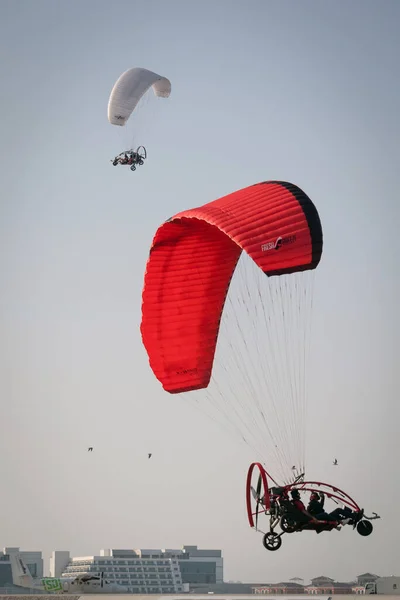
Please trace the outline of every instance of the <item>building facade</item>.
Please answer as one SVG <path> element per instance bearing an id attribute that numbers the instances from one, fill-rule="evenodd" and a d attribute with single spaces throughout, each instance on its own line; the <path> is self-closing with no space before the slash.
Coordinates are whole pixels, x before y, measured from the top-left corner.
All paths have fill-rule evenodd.
<path id="1" fill-rule="evenodd" d="M 315 578 L 311 579 L 311 586 L 316 587 L 328 587 L 333 584 L 335 580 L 329 577 L 325 576 L 322 575 Z"/>
<path id="2" fill-rule="evenodd" d="M 365 594 L 365 584 L 376 580 L 379 576 L 369 573 L 365 573 L 356 577 L 356 582 L 337 582 L 333 579 L 325 576 L 321 576 L 311 579 L 311 585 L 303 585 L 296 583 L 296 587 L 292 587 L 295 581 L 304 581 L 299 578 L 294 578 L 288 583 L 266 584 L 252 584 L 252 592 L 257 595 L 282 594 L 288 595 L 293 593 L 298 594 L 303 594 L 312 596 L 319 595 L 334 595 Z"/>
<path id="3" fill-rule="evenodd" d="M 12 585 L 12 576 L 10 558 L 10 553 L 20 553 L 30 572 L 33 578 L 43 578 L 43 560 L 41 551 L 22 551 L 17 547 L 5 547 L 0 555 L 0 587 L 7 587 Z"/>
<path id="4" fill-rule="evenodd" d="M 274 584 L 270 584 L 252 585 L 252 593 L 260 595 L 268 595 L 270 594 L 277 595 L 281 594 L 282 595 L 296 594 L 297 595 L 306 593 L 304 586 L 292 581 L 287 582 L 283 582 Z"/>
<path id="5" fill-rule="evenodd" d="M 183 582 L 188 584 L 192 587 L 204 584 L 210 585 L 223 583 L 223 559 L 221 550 L 206 550 L 198 549 L 197 546 L 184 546 L 182 550 L 178 551 L 174 550 L 170 551 L 176 556 L 179 563 Z"/>
<path id="6" fill-rule="evenodd" d="M 77 557 L 70 557 L 70 553 L 66 551 L 54 551 L 50 560 L 50 576 L 55 577 L 67 577 L 76 576 L 85 572 L 102 573 L 108 581 L 128 587 L 130 593 L 149 594 L 163 594 L 187 592 L 198 584 L 209 585 L 223 583 L 223 559 L 221 550 L 202 550 L 195 546 L 185 546 L 181 549 L 111 549 L 101 550 L 99 556 Z"/>
<path id="7" fill-rule="evenodd" d="M 365 574 L 358 575 L 357 578 L 357 585 L 360 586 L 364 587 L 368 583 L 375 582 L 379 577 L 380 576 L 370 573 L 363 573 Z"/>

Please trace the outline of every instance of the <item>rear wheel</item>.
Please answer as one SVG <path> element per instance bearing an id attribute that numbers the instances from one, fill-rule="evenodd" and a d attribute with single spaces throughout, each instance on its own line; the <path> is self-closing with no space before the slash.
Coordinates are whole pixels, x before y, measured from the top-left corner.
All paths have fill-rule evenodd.
<path id="1" fill-rule="evenodd" d="M 269 532 L 270 533 L 266 533 L 263 537 L 263 544 L 266 549 L 270 551 L 275 551 L 279 549 L 281 547 L 282 543 L 281 537 L 279 535 L 275 533 Z"/>

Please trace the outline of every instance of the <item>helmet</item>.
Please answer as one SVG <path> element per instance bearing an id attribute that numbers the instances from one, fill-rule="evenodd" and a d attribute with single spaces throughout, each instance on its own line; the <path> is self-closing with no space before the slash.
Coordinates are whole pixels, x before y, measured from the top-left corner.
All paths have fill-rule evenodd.
<path id="1" fill-rule="evenodd" d="M 318 500 L 320 499 L 319 496 L 318 492 L 315 491 L 311 493 L 310 498 L 311 502 L 313 500 Z"/>
<path id="2" fill-rule="evenodd" d="M 291 495 L 293 499 L 300 499 L 300 495 L 299 490 L 295 489 L 291 490 Z"/>

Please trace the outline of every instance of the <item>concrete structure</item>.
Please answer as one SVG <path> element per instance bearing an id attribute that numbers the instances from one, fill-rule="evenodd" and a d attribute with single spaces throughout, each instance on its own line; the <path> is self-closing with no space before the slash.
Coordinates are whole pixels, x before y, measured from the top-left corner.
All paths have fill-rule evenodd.
<path id="1" fill-rule="evenodd" d="M 311 579 L 311 585 L 305 587 L 304 589 L 306 594 L 311 595 L 321 595 L 346 594 L 350 594 L 354 593 L 353 590 L 354 582 L 337 582 L 333 579 L 325 576 L 320 576 L 315 578 Z"/>
<path id="2" fill-rule="evenodd" d="M 291 581 L 287 582 L 283 582 L 272 584 L 266 584 L 252 585 L 252 590 L 254 594 L 261 595 L 267 595 L 271 594 L 276 595 L 287 595 L 291 594 L 302 595 L 306 593 L 303 585 Z"/>
<path id="3" fill-rule="evenodd" d="M 322 575 L 315 578 L 311 579 L 311 585 L 314 587 L 330 585 L 334 583 L 334 579 Z"/>
<path id="4" fill-rule="evenodd" d="M 17 547 L 5 547 L 0 555 L 0 587 L 8 587 L 12 585 L 12 578 L 10 558 L 10 553 L 20 553 L 30 572 L 34 578 L 43 578 L 43 560 L 41 551 L 22 551 Z"/>
<path id="5" fill-rule="evenodd" d="M 50 576 L 55 577 L 66 577 L 77 576 L 83 572 L 104 573 L 105 579 L 128 587 L 130 593 L 143 594 L 163 594 L 188 592 L 193 586 L 202 585 L 223 584 L 223 559 L 221 550 L 202 550 L 195 546 L 185 546 L 181 549 L 109 549 L 101 550 L 99 556 L 71 557 L 68 551 L 54 551 L 50 560 Z"/>
<path id="6" fill-rule="evenodd" d="M 373 582 L 368 582 L 365 587 L 365 594 L 368 595 L 372 594 L 383 595 L 395 595 L 400 596 L 400 576 L 390 576 L 386 577 L 379 577 Z"/>
<path id="7" fill-rule="evenodd" d="M 184 546 L 182 550 L 178 551 L 174 550 L 165 552 L 171 552 L 177 557 L 180 567 L 182 575 L 182 581 L 189 584 L 191 587 L 200 584 L 223 584 L 223 560 L 221 550 L 201 550 L 194 546 Z"/>
<path id="8" fill-rule="evenodd" d="M 353 588 L 354 583 L 338 582 L 334 582 L 330 584 L 327 583 L 322 585 L 316 586 L 306 586 L 305 592 L 310 595 L 332 595 L 343 594 L 348 595 L 354 593 Z"/>
<path id="9" fill-rule="evenodd" d="M 50 577 L 59 578 L 61 577 L 64 570 L 67 566 L 70 560 L 70 555 L 69 551 L 53 551 L 50 560 L 50 567 L 49 569 Z"/>
<path id="10" fill-rule="evenodd" d="M 126 595 L 122 596 L 122 600 L 178 600 L 177 595 L 161 595 Z M 78 595 L 62 594 L 62 600 L 104 600 L 104 596 L 98 595 Z M 213 596 L 212 600 L 254 600 L 254 595 L 240 595 L 239 597 L 234 595 L 218 595 Z M 13 600 L 54 600 L 54 595 L 45 594 L 38 596 L 30 596 L 18 595 L 14 596 Z M 190 594 L 190 600 L 211 600 L 209 596 Z M 107 600 L 121 600 L 121 596 L 111 594 L 107 596 Z M 346 596 L 341 596 L 340 600 L 355 600 L 353 595 Z M 399 600 L 399 596 L 385 596 L 385 600 Z M 10 596 L 4 594 L 0 594 L 0 600 L 10 600 Z M 327 598 L 320 596 L 317 600 L 327 600 Z"/>
<path id="11" fill-rule="evenodd" d="M 357 577 L 357 582 L 336 582 L 332 579 L 326 576 L 322 576 L 312 579 L 312 584 L 304 586 L 300 584 L 294 584 L 293 579 L 286 583 L 264 584 L 251 584 L 251 589 L 254 594 L 263 595 L 273 594 L 274 595 L 282 594 L 287 595 L 294 594 L 298 595 L 302 594 L 314 596 L 325 596 L 336 595 L 365 594 L 365 587 L 361 584 L 365 579 L 370 580 L 377 576 L 367 573 Z"/>
<path id="12" fill-rule="evenodd" d="M 357 586 L 366 587 L 364 586 L 368 583 L 375 582 L 379 577 L 380 576 L 370 573 L 365 573 L 358 576 L 357 577 Z"/>

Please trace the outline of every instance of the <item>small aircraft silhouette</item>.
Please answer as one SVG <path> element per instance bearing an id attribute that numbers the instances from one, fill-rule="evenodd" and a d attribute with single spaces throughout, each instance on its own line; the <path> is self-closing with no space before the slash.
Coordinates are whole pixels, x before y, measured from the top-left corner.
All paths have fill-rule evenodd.
<path id="1" fill-rule="evenodd" d="M 88 447 L 88 452 L 92 452 L 93 451 L 93 447 Z"/>
<path id="2" fill-rule="evenodd" d="M 152 455 L 152 453 L 148 453 L 148 459 L 150 459 Z"/>
<path id="3" fill-rule="evenodd" d="M 336 466 L 338 465 L 338 462 L 336 458 L 335 458 L 333 462 L 333 465 Z"/>

